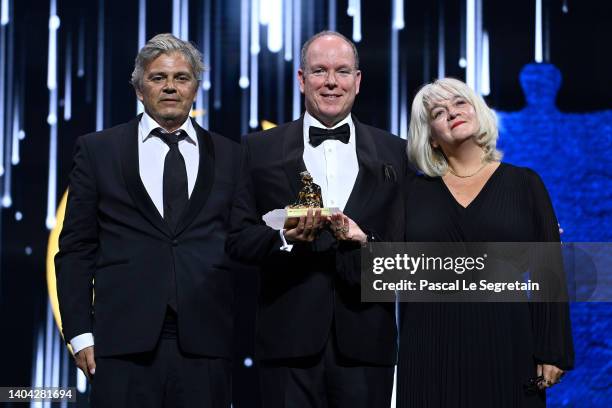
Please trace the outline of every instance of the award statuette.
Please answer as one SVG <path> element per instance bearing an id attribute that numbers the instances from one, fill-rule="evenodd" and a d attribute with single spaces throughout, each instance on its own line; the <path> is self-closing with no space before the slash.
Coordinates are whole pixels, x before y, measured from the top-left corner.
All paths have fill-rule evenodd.
<path id="1" fill-rule="evenodd" d="M 301 180 L 303 185 L 298 194 L 297 201 L 281 209 L 277 209 L 271 210 L 262 216 L 262 219 L 266 225 L 277 230 L 283 229 L 291 229 L 297 226 L 300 217 L 306 216 L 309 209 L 313 209 L 313 213 L 319 209 L 321 212 L 321 216 L 329 216 L 340 212 L 340 209 L 335 207 L 323 207 L 322 195 L 320 186 L 316 184 L 308 171 L 300 171 Z"/>
<path id="2" fill-rule="evenodd" d="M 303 185 L 298 194 L 298 197 L 296 202 L 286 207 L 286 215 L 287 217 L 284 224 L 284 228 L 288 229 L 296 226 L 299 220 L 299 217 L 306 216 L 309 209 L 314 211 L 321 209 L 321 215 L 330 215 L 331 211 L 327 208 L 323 208 L 323 201 L 320 186 L 314 183 L 313 179 L 309 172 L 306 170 L 300 173 L 301 179 Z"/>

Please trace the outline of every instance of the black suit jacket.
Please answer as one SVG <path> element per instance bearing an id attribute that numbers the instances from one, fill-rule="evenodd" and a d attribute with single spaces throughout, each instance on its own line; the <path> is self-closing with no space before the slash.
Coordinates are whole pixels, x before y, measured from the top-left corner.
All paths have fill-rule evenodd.
<path id="1" fill-rule="evenodd" d="M 259 359 L 280 359 L 314 355 L 322 351 L 333 324 L 340 352 L 345 356 L 362 362 L 387 365 L 394 364 L 396 357 L 396 329 L 393 304 L 361 303 L 360 298 L 360 279 L 359 248 L 354 244 L 345 243 L 339 244 L 328 230 L 324 230 L 312 244 L 296 244 L 290 253 L 279 250 L 281 243 L 279 233 L 264 224 L 261 217 L 270 210 L 283 207 L 295 201 L 301 186 L 299 172 L 305 169 L 303 158 L 303 118 L 270 130 L 249 135 L 244 140 L 243 170 L 232 215 L 232 225 L 227 244 L 228 252 L 237 259 L 260 266 L 261 282 L 257 320 L 256 351 Z M 386 240 L 400 240 L 402 236 L 402 204 L 400 188 L 407 170 L 404 141 L 386 132 L 360 123 L 354 117 L 357 155 L 359 166 L 358 175 L 344 212 L 362 228 Z"/>
<path id="2" fill-rule="evenodd" d="M 231 205 L 240 164 L 240 148 L 238 144 L 201 128 L 194 122 L 199 144 L 199 168 L 194 190 L 175 232 L 171 231 L 151 200 L 140 178 L 138 160 L 138 117 L 128 123 L 80 137 L 76 143 L 65 218 L 59 242 L 60 251 L 55 257 L 58 295 L 64 336 L 67 341 L 77 335 L 87 332 L 94 333 L 96 356 L 102 356 L 151 351 L 158 341 L 167 305 L 169 274 L 175 271 L 178 307 L 178 334 L 180 345 L 185 352 L 210 356 L 229 357 L 232 327 L 233 279 L 224 257 L 224 245 L 228 229 Z M 92 291 L 95 287 L 95 298 L 92 303 Z"/>

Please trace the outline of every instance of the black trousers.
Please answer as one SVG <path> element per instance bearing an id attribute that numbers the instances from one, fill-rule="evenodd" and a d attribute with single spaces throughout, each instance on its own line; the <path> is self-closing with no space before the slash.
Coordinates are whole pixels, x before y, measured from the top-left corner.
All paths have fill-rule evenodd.
<path id="1" fill-rule="evenodd" d="M 231 366 L 228 360 L 191 355 L 181 351 L 177 339 L 175 316 L 169 312 L 157 347 L 151 352 L 119 356 L 96 358 L 96 372 L 92 382 L 92 391 L 90 399 L 92 408 L 189 408 L 193 407 L 212 408 L 229 408 L 231 400 Z"/>
<path id="2" fill-rule="evenodd" d="M 262 407 L 267 408 L 390 408 L 394 371 L 394 366 L 375 366 L 353 361 L 344 357 L 339 353 L 334 336 L 331 335 L 324 349 L 318 356 L 260 362 L 260 375 L 262 394 Z"/>

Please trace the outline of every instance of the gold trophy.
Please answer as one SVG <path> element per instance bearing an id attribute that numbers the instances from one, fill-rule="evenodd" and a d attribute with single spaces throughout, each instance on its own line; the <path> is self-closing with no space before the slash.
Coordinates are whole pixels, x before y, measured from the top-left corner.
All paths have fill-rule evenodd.
<path id="1" fill-rule="evenodd" d="M 284 228 L 289 229 L 294 228 L 298 223 L 301 216 L 306 216 L 309 209 L 313 209 L 313 215 L 316 210 L 321 210 L 321 215 L 330 216 L 331 212 L 329 208 L 324 208 L 320 186 L 314 183 L 313 179 L 309 172 L 305 170 L 300 173 L 301 179 L 303 185 L 298 194 L 298 197 L 296 202 L 286 207 L 286 213 L 287 217 L 285 220 Z"/>

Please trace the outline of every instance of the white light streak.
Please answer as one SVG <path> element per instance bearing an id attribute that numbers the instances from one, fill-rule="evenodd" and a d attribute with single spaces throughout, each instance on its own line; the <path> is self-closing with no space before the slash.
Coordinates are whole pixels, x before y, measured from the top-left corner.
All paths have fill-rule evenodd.
<path id="1" fill-rule="evenodd" d="M 46 227 L 51 230 L 55 224 L 56 201 L 57 165 L 57 101 L 58 97 L 57 92 L 57 30 L 59 27 L 59 18 L 56 14 L 56 0 L 50 0 L 49 34 L 48 67 L 47 86 L 49 90 L 49 112 L 47 121 L 50 126 L 49 145 L 49 158 L 47 204 Z M 49 386 L 48 379 L 47 369 L 45 369 L 45 386 Z M 45 352 L 46 358 L 50 358 L 50 349 Z M 47 338 L 47 349 L 50 341 Z M 46 361 L 45 368 L 49 366 Z"/>
<path id="2" fill-rule="evenodd" d="M 355 15 L 355 11 L 356 5 L 355 7 L 356 0 L 348 0 L 347 11 L 347 15 L 352 17 Z"/>
<path id="3" fill-rule="evenodd" d="M 69 387 L 69 369 L 70 367 L 69 362 L 69 358 L 70 354 L 66 347 L 62 347 L 61 350 L 62 359 L 61 366 L 61 378 L 60 387 Z M 64 400 L 60 402 L 60 408 L 68 408 L 68 401 L 64 399 Z"/>
<path id="4" fill-rule="evenodd" d="M 486 96 L 490 94 L 490 68 L 489 39 L 488 32 L 484 30 L 482 41 L 482 48 L 481 83 L 481 93 Z"/>
<path id="5" fill-rule="evenodd" d="M 138 25 L 138 52 L 145 45 L 146 41 L 146 0 L 139 0 Z M 137 114 L 144 112 L 144 107 L 142 103 L 137 98 L 136 103 L 136 110 Z"/>
<path id="6" fill-rule="evenodd" d="M 408 106 L 405 100 L 405 94 L 407 93 L 405 89 L 406 85 L 405 84 L 401 91 L 402 96 L 401 97 L 400 121 L 399 134 L 401 138 L 406 140 L 408 136 L 408 127 L 409 123 L 408 116 Z"/>
<path id="7" fill-rule="evenodd" d="M 299 118 L 301 114 L 301 93 L 299 87 L 299 82 L 297 76 L 297 72 L 300 67 L 301 37 L 301 30 L 302 26 L 301 15 L 301 0 L 295 0 L 293 11 L 293 74 L 293 87 L 292 110 L 292 119 L 295 120 Z"/>
<path id="8" fill-rule="evenodd" d="M 394 0 L 392 10 L 391 45 L 390 81 L 390 131 L 394 134 L 398 134 L 399 116 L 399 90 L 400 86 L 399 79 L 399 31 L 405 27 L 404 20 L 403 0 Z"/>
<path id="9" fill-rule="evenodd" d="M 212 24 L 211 15 L 211 0 L 204 0 L 203 21 L 203 37 L 202 41 L 203 61 L 205 69 L 202 79 L 202 90 L 209 91 L 211 88 L 211 79 L 210 75 L 211 57 L 211 28 Z M 205 96 L 208 97 L 208 91 Z"/>
<path id="10" fill-rule="evenodd" d="M 264 25 L 268 25 L 270 22 L 270 16 L 272 4 L 275 0 L 259 0 L 259 6 L 258 4 L 259 15 L 258 20 L 260 24 Z M 256 2 L 253 2 L 253 7 L 255 8 L 256 7 L 254 3 Z"/>
<path id="11" fill-rule="evenodd" d="M 482 95 L 481 86 L 482 64 L 482 0 L 476 0 L 475 27 L 475 34 L 474 38 L 475 44 L 474 43 L 475 49 L 475 86 L 474 91 Z"/>
<path id="12" fill-rule="evenodd" d="M 336 31 L 337 23 L 337 4 L 336 0 L 329 0 L 328 3 L 328 29 L 332 31 Z"/>
<path id="13" fill-rule="evenodd" d="M 47 387 L 51 387 L 52 374 L 53 352 L 53 332 L 54 328 L 53 325 L 54 323 L 52 310 L 51 306 L 49 302 L 47 302 L 47 310 L 45 324 L 44 368 L 44 381 L 43 386 Z"/>
<path id="14" fill-rule="evenodd" d="M 72 46 L 72 41 L 70 33 L 68 33 L 66 42 L 65 61 L 64 93 L 64 120 L 68 122 L 71 118 L 72 110 Z"/>
<path id="15" fill-rule="evenodd" d="M 189 0 L 182 0 L 181 4 L 180 25 L 180 33 L 181 31 L 180 38 L 183 40 L 189 40 Z"/>
<path id="16" fill-rule="evenodd" d="M 96 97 L 96 131 L 102 130 L 104 126 L 104 42 L 104 0 L 98 0 L 99 9 L 98 12 L 98 22 L 97 45 L 97 74 Z"/>
<path id="17" fill-rule="evenodd" d="M 138 27 L 138 51 L 145 45 L 146 41 L 146 0 L 139 0 Z"/>
<path id="18" fill-rule="evenodd" d="M 567 14 L 569 10 L 568 5 L 568 4 L 567 0 L 563 0 L 562 8 L 562 12 L 565 14 Z"/>
<path id="19" fill-rule="evenodd" d="M 44 338 L 44 334 L 41 326 L 38 331 L 36 338 L 36 347 L 34 361 L 34 365 L 32 373 L 32 387 L 43 387 L 44 360 L 44 350 L 43 346 Z M 32 401 L 30 404 L 30 408 L 42 408 L 42 401 Z"/>
<path id="20" fill-rule="evenodd" d="M 446 65 L 445 56 L 445 33 L 444 2 L 439 0 L 438 32 L 438 69 L 437 78 L 443 78 L 446 76 L 445 71 L 445 63 Z"/>
<path id="21" fill-rule="evenodd" d="M 476 58 L 475 39 L 476 9 L 475 0 L 466 0 L 466 36 L 465 34 L 466 42 L 466 82 L 468 86 L 474 90 L 476 85 Z"/>
<path id="22" fill-rule="evenodd" d="M 60 373 L 60 336 L 58 331 L 55 326 L 54 321 L 52 322 L 53 332 L 53 351 L 52 364 L 51 387 L 59 387 Z"/>
<path id="23" fill-rule="evenodd" d="M 196 102 L 196 106 L 199 114 L 196 118 L 197 123 L 206 129 L 209 129 L 210 115 L 210 111 L 209 107 L 210 103 L 209 96 L 209 91 L 211 88 L 210 71 L 211 37 L 211 27 L 212 23 L 211 18 L 211 0 L 204 0 L 203 19 L 203 37 L 202 42 L 203 60 L 205 68 L 203 75 L 201 88 L 198 91 Z"/>
<path id="24" fill-rule="evenodd" d="M 293 0 L 284 0 L 284 6 L 283 10 L 284 16 L 284 25 L 283 29 L 285 38 L 284 39 L 284 61 L 292 61 L 292 26 L 293 4 Z"/>
<path id="25" fill-rule="evenodd" d="M 214 76 L 213 83 L 213 90 L 214 100 L 213 105 L 215 110 L 219 110 L 222 105 L 222 88 L 221 77 L 222 71 L 221 48 L 221 36 L 218 35 L 214 37 L 215 44 L 214 51 L 214 65 L 213 72 Z M 222 0 L 215 0 L 215 5 L 214 24 L 215 30 L 220 30 L 222 25 L 221 17 L 222 15 L 222 10 L 221 8 Z"/>
<path id="26" fill-rule="evenodd" d="M 354 3 L 353 25 L 352 34 L 352 38 L 354 42 L 360 42 L 362 38 L 362 27 L 361 20 L 362 22 L 361 15 L 362 17 L 361 10 L 361 0 L 355 0 Z"/>
<path id="27" fill-rule="evenodd" d="M 180 24 L 181 0 L 173 0 L 172 5 L 172 34 L 175 36 L 180 38 Z"/>
<path id="28" fill-rule="evenodd" d="M 258 125 L 258 55 L 260 51 L 260 44 L 259 46 L 260 37 L 259 33 L 260 3 L 258 0 L 253 0 L 251 4 L 251 35 L 250 58 L 250 97 L 249 120 L 249 126 L 255 129 Z"/>
<path id="29" fill-rule="evenodd" d="M 258 67 L 257 54 L 251 54 L 251 74 L 250 103 L 250 109 L 249 126 L 252 128 L 256 128 L 258 125 Z"/>
<path id="30" fill-rule="evenodd" d="M 392 27 L 391 34 L 391 53 L 390 76 L 391 77 L 390 84 L 390 130 L 392 134 L 398 134 L 398 120 L 399 112 L 398 114 L 399 92 L 399 66 L 398 68 L 399 60 L 399 30 L 393 29 Z"/>
<path id="31" fill-rule="evenodd" d="M 0 17 L 0 23 L 3 27 L 9 23 L 9 0 L 2 0 L 1 6 Z"/>
<path id="32" fill-rule="evenodd" d="M 20 160 L 20 149 L 19 151 L 20 143 L 20 130 L 19 130 L 21 110 L 20 97 L 21 97 L 20 93 L 17 93 L 14 102 L 13 116 L 12 133 L 12 151 L 11 164 L 15 165 L 19 164 Z"/>
<path id="33" fill-rule="evenodd" d="M 536 0 L 535 5 L 536 5 L 535 16 L 535 62 L 540 63 L 543 61 L 543 48 L 542 25 L 542 0 Z"/>
<path id="34" fill-rule="evenodd" d="M 20 211 L 16 211 L 15 214 L 15 220 L 19 222 L 20 221 L 23 219 L 23 215 Z"/>
<path id="35" fill-rule="evenodd" d="M 270 8 L 268 13 L 269 19 L 267 34 L 267 47 L 270 52 L 277 53 L 282 49 L 283 45 L 283 4 L 282 0 L 266 0 L 269 2 Z"/>
<path id="36" fill-rule="evenodd" d="M 5 135 L 4 131 L 6 118 L 5 115 L 5 86 L 6 56 L 6 49 L 5 45 L 6 39 L 6 28 L 4 25 L 0 25 L 0 177 L 4 174 L 5 170 L 4 165 L 4 147 L 5 141 L 4 139 Z"/>
<path id="37" fill-rule="evenodd" d="M 240 38 L 240 73 L 239 84 L 240 88 L 245 89 L 249 87 L 248 70 L 249 40 L 248 42 L 249 32 L 249 0 L 241 0 L 241 15 Z"/>
<path id="38" fill-rule="evenodd" d="M 259 54 L 260 50 L 260 41 L 259 18 L 258 12 L 259 10 L 259 0 L 252 0 L 251 5 L 251 20 L 250 24 L 251 34 L 250 51 L 251 55 L 255 54 Z"/>
<path id="39" fill-rule="evenodd" d="M 85 72 L 85 28 L 84 17 L 81 17 L 79 21 L 78 44 L 78 61 L 77 75 L 80 79 L 84 76 Z"/>
<path id="40" fill-rule="evenodd" d="M 47 86 L 49 90 L 55 89 L 57 86 L 57 60 L 56 62 L 57 54 L 57 33 L 60 23 L 59 17 L 57 15 L 51 14 L 49 20 L 48 29 L 49 27 L 48 55 L 48 65 Z M 53 12 L 55 12 L 55 0 L 51 0 Z"/>
<path id="41" fill-rule="evenodd" d="M 405 27 L 404 12 L 404 0 L 393 0 L 393 7 L 392 11 L 393 19 L 392 25 L 393 29 L 400 30 Z"/>

